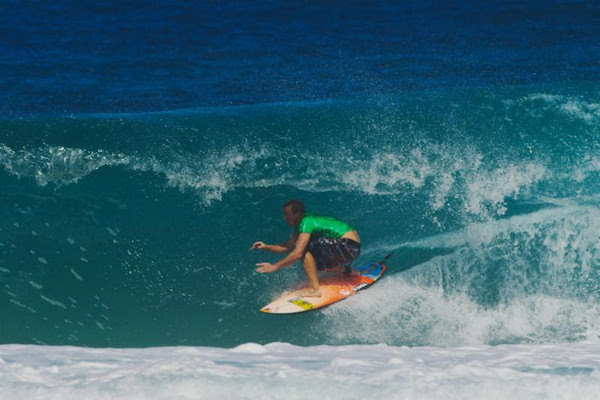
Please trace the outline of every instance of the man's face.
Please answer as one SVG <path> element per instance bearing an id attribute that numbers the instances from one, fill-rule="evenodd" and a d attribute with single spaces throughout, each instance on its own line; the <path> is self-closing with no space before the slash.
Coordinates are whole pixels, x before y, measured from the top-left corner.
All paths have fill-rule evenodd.
<path id="1" fill-rule="evenodd" d="M 295 213 L 292 211 L 292 207 L 288 206 L 283 209 L 283 212 L 284 218 L 287 224 L 292 227 L 295 227 L 299 225 L 302 219 L 302 214 L 301 212 Z"/>

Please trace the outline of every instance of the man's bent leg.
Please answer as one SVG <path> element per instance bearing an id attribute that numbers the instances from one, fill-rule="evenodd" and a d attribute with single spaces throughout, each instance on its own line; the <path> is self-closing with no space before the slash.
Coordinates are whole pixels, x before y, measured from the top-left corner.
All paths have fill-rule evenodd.
<path id="1" fill-rule="evenodd" d="M 313 256 L 310 252 L 306 252 L 303 258 L 302 263 L 305 271 L 309 280 L 310 290 L 303 292 L 303 295 L 309 297 L 320 297 L 321 293 L 319 288 L 319 284 L 317 270 L 317 265 L 316 261 Z"/>

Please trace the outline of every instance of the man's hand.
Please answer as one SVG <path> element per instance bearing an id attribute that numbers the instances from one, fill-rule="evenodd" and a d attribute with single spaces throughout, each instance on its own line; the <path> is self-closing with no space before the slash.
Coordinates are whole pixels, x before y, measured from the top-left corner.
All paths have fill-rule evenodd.
<path id="1" fill-rule="evenodd" d="M 259 241 L 257 242 L 256 242 L 252 245 L 251 250 L 259 249 L 262 250 L 268 250 L 269 246 L 263 242 Z"/>
<path id="2" fill-rule="evenodd" d="M 263 263 L 259 263 L 255 264 L 260 268 L 256 268 L 256 272 L 265 273 L 271 273 L 276 271 L 279 269 L 274 265 L 270 263 L 264 262 Z"/>

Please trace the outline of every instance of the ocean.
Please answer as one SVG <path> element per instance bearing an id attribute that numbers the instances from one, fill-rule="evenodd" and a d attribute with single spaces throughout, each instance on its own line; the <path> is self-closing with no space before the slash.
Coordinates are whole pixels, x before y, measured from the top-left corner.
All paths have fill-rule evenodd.
<path id="1" fill-rule="evenodd" d="M 600 6 L 582 1 L 477 3 L 401 2 L 139 2 L 44 2 L 7 1 L 0 4 L 0 212 L 0 398 L 118 399 L 304 398 L 319 391 L 323 398 L 471 399 L 486 398 L 594 399 L 600 388 L 600 50 L 597 39 Z M 376 260 L 393 251 L 385 276 L 368 290 L 320 311 L 291 316 L 265 315 L 257 310 L 306 278 L 297 264 L 274 274 L 256 274 L 255 263 L 277 261 L 280 256 L 249 250 L 253 242 L 284 243 L 290 234 L 280 208 L 288 199 L 301 199 L 309 210 L 336 217 L 357 228 L 363 243 L 359 262 Z"/>

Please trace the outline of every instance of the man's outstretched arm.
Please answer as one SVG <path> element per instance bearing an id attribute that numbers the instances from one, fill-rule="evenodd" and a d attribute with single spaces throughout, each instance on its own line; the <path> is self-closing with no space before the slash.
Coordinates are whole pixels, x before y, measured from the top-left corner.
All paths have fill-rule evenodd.
<path id="1" fill-rule="evenodd" d="M 266 273 L 270 273 L 286 267 L 294 263 L 302 258 L 306 250 L 310 237 L 310 233 L 299 233 L 294 250 L 290 252 L 287 256 L 275 264 L 266 263 L 266 262 L 256 264 L 259 268 L 256 269 L 257 272 Z"/>
<path id="2" fill-rule="evenodd" d="M 293 235 L 287 242 L 280 244 L 269 245 L 261 241 L 256 242 L 252 245 L 251 249 L 258 249 L 268 251 L 275 253 L 280 253 L 289 252 L 293 245 L 296 240 L 296 235 Z"/>

